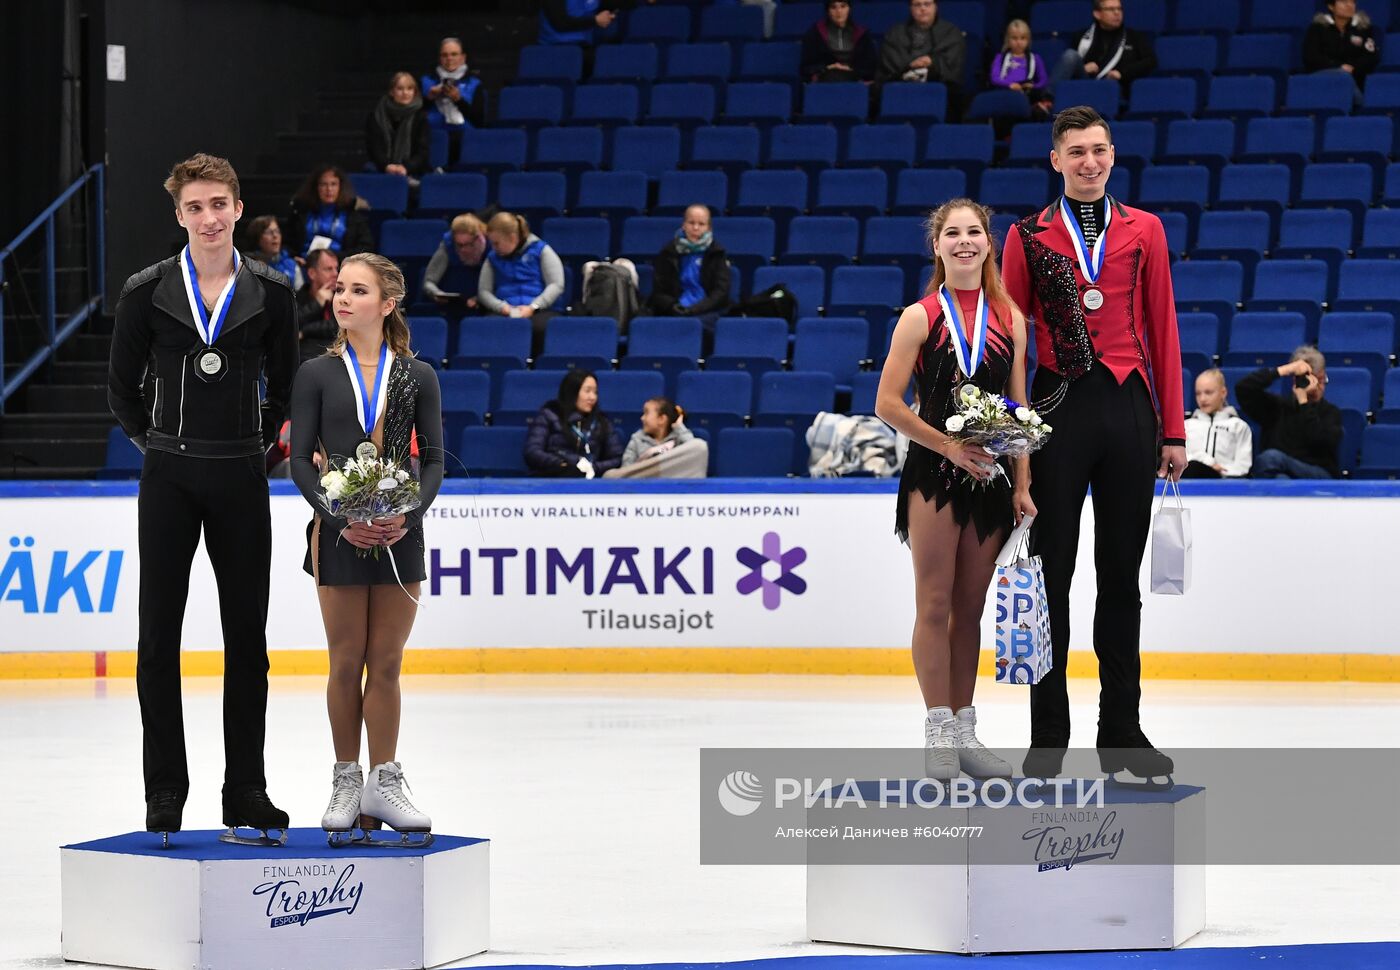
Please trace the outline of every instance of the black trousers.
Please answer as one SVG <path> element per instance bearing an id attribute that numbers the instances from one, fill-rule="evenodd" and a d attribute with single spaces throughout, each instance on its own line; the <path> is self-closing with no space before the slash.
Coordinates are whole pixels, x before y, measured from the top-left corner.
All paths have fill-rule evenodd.
<path id="1" fill-rule="evenodd" d="M 1108 367 L 1097 363 L 1088 374 L 1071 384 L 1063 403 L 1047 417 L 1055 430 L 1046 446 L 1032 456 L 1032 497 L 1039 511 L 1031 533 L 1031 551 L 1042 557 L 1050 615 L 1054 667 L 1031 691 L 1031 745 L 1064 748 L 1070 741 L 1070 715 L 1065 671 L 1071 640 L 1069 596 L 1079 546 L 1081 514 L 1087 491 L 1092 490 L 1097 597 L 1093 627 L 1093 644 L 1100 669 L 1099 740 L 1110 746 L 1126 743 L 1139 729 L 1140 669 L 1139 641 L 1141 610 L 1139 571 L 1148 535 L 1158 459 L 1157 419 L 1146 383 L 1135 372 L 1121 387 Z M 1032 400 L 1042 400 L 1062 379 L 1043 370 L 1036 375 Z"/>
<path id="2" fill-rule="evenodd" d="M 151 450 L 145 455 L 138 498 L 140 575 L 137 683 L 143 726 L 143 759 L 146 795 L 159 790 L 189 791 L 181 696 L 181 636 L 188 594 L 190 569 L 202 530 L 217 582 L 225 661 L 223 704 L 225 791 L 266 787 L 263 759 L 268 665 L 266 634 L 271 552 L 271 521 L 263 455 L 240 458 L 196 458 Z"/>

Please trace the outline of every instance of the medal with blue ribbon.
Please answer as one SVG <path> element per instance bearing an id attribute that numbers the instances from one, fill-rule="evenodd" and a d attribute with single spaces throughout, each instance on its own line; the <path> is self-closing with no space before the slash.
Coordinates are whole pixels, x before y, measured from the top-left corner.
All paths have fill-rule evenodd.
<path id="1" fill-rule="evenodd" d="M 230 308 L 241 264 L 237 249 L 233 253 L 233 272 L 217 298 L 212 314 L 206 309 L 199 288 L 197 271 L 188 245 L 179 253 L 183 282 L 195 327 L 206 347 L 195 354 L 194 369 L 196 376 L 207 382 L 219 381 L 227 371 L 224 354 L 213 347 L 221 332 Z"/>
<path id="2" fill-rule="evenodd" d="M 1062 196 L 1060 202 L 1061 213 L 1067 227 L 1082 274 L 1089 285 L 1082 297 L 1085 308 L 1092 311 L 1100 308 L 1104 301 L 1103 293 L 1096 286 L 1104 264 L 1106 239 L 1112 215 L 1112 202 L 1106 195 L 1103 226 L 1092 249 L 1088 246 L 1078 221 L 1071 211 L 1066 198 Z"/>
<path id="3" fill-rule="evenodd" d="M 347 339 L 342 357 L 357 397 L 357 417 L 365 433 L 365 439 L 356 446 L 355 455 L 358 460 L 372 460 L 378 456 L 378 449 L 371 440 L 373 430 L 386 407 L 388 376 L 395 355 L 389 350 L 387 341 L 381 343 L 374 386 L 367 389 L 362 379 L 358 360 L 352 344 Z"/>
<path id="4" fill-rule="evenodd" d="M 989 314 L 984 291 L 979 288 L 971 344 L 968 340 L 959 311 L 959 304 L 946 285 L 939 287 L 938 300 L 943 312 L 945 325 L 949 333 L 959 367 L 967 378 L 971 379 L 982 360 L 986 345 Z"/>

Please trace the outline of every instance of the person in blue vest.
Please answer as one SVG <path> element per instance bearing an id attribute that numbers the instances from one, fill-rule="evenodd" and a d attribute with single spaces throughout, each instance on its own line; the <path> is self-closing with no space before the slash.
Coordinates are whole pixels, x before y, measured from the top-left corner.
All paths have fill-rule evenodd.
<path id="1" fill-rule="evenodd" d="M 314 168 L 293 199 L 290 216 L 283 222 L 286 247 L 302 265 L 311 249 L 329 248 L 342 260 L 350 255 L 373 250 L 373 237 L 366 218 L 359 210 L 356 197 L 345 172 L 339 166 L 324 164 Z"/>
<path id="2" fill-rule="evenodd" d="M 448 163 L 453 165 L 458 159 L 462 135 L 466 128 L 483 126 L 484 120 L 484 100 L 480 77 L 469 69 L 467 55 L 459 38 L 448 36 L 440 41 L 437 67 L 419 80 L 424 99 L 431 105 L 426 114 L 430 128 L 446 130 L 449 140 Z"/>
<path id="3" fill-rule="evenodd" d="M 477 308 L 477 294 L 480 270 L 490 249 L 486 236 L 487 226 L 473 213 L 464 213 L 454 218 L 448 231 L 430 260 L 425 271 L 422 288 L 424 298 L 439 304 L 445 313 L 458 317 Z"/>
<path id="4" fill-rule="evenodd" d="M 485 313 L 530 319 L 532 323 L 532 357 L 542 353 L 544 331 L 548 321 L 556 313 L 549 309 L 564 293 L 565 281 L 563 264 L 556 252 L 530 230 L 528 222 L 519 215 L 503 211 L 497 213 L 487 225 L 487 239 L 491 249 L 481 270 L 477 294 L 478 305 Z"/>
<path id="5" fill-rule="evenodd" d="M 299 290 L 304 282 L 301 267 L 283 245 L 283 235 L 276 217 L 271 215 L 264 215 L 251 220 L 247 234 L 250 246 L 246 251 L 248 255 L 262 262 L 286 276 L 293 290 Z"/>
<path id="6" fill-rule="evenodd" d="M 607 30 L 617 17 L 619 11 L 635 8 L 643 0 L 542 0 L 537 43 L 541 45 L 578 45 L 589 49 L 596 41 L 595 29 Z M 644 0 L 652 4 L 656 0 Z"/>

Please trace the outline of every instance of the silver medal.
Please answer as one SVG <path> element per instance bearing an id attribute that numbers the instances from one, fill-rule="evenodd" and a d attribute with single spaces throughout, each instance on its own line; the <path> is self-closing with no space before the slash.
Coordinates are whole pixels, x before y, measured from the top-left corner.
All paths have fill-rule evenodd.
<path id="1" fill-rule="evenodd" d="M 1104 301 L 1103 293 L 1099 289 L 1091 288 L 1085 291 L 1082 298 L 1084 305 L 1088 310 L 1093 311 L 1098 309 L 1103 305 Z"/>
<path id="2" fill-rule="evenodd" d="M 218 375 L 223 367 L 223 362 L 220 354 L 211 350 L 197 356 L 197 366 L 204 375 L 211 377 Z"/>
<path id="3" fill-rule="evenodd" d="M 357 445 L 355 451 L 356 458 L 361 461 L 371 461 L 378 457 L 378 449 L 372 441 L 368 440 L 364 440 Z"/>

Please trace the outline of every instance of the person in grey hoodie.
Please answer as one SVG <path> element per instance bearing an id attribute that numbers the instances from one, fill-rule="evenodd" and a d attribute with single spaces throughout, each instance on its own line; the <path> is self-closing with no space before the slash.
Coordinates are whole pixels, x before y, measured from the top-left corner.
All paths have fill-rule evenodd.
<path id="1" fill-rule="evenodd" d="M 621 466 L 625 467 L 645 458 L 654 457 L 692 440 L 695 435 L 683 424 L 683 411 L 674 403 L 662 396 L 645 401 L 641 418 L 642 427 L 631 436 L 623 455 Z"/>
<path id="2" fill-rule="evenodd" d="M 910 0 L 910 21 L 892 28 L 886 33 L 881 49 L 877 81 L 938 81 L 957 89 L 962 80 L 966 56 L 966 38 L 960 29 L 952 23 L 938 18 L 936 0 Z"/>
<path id="3" fill-rule="evenodd" d="M 1227 390 L 1224 375 L 1217 367 L 1201 372 L 1195 382 L 1195 396 L 1198 407 L 1185 423 L 1188 464 L 1182 478 L 1242 478 L 1248 475 L 1252 464 L 1252 432 L 1249 426 L 1233 407 L 1227 404 Z"/>

